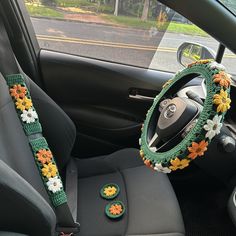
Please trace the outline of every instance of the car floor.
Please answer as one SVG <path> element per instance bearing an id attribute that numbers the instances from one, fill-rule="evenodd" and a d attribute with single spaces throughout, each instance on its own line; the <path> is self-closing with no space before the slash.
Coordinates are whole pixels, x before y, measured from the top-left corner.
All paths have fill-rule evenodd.
<path id="1" fill-rule="evenodd" d="M 227 204 L 231 193 L 228 191 L 224 185 L 219 183 L 217 180 L 206 175 L 200 171 L 197 176 L 192 176 L 191 178 L 187 178 L 184 181 L 177 178 L 170 179 L 174 188 L 180 205 L 184 220 L 186 231 L 186 236 L 236 236 L 236 228 L 233 224 L 228 214 L 227 208 Z"/>

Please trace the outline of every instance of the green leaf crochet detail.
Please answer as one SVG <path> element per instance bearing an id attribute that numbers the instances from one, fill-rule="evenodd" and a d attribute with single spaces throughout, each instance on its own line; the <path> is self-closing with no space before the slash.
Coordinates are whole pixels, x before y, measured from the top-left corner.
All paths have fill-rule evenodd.
<path id="1" fill-rule="evenodd" d="M 48 144 L 45 138 L 43 137 L 39 137 L 41 138 L 34 139 L 30 141 L 30 144 L 34 153 L 36 153 L 41 149 L 48 149 Z"/>

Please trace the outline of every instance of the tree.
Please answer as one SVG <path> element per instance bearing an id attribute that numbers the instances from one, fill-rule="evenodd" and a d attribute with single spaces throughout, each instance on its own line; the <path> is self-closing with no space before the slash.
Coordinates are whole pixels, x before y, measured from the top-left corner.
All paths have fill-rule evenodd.
<path id="1" fill-rule="evenodd" d="M 119 2 L 119 0 L 115 0 L 115 6 L 114 15 L 117 16 L 118 16 Z"/>
<path id="2" fill-rule="evenodd" d="M 148 18 L 148 14 L 149 10 L 150 0 L 145 0 L 142 14 L 141 19 L 142 21 L 146 21 Z"/>

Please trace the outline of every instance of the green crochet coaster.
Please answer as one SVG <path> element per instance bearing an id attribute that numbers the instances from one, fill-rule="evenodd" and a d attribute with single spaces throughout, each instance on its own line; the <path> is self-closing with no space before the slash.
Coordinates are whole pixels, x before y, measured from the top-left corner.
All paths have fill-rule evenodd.
<path id="1" fill-rule="evenodd" d="M 122 217 L 124 214 L 126 210 L 124 203 L 121 201 L 114 201 L 109 203 L 108 203 L 105 208 L 105 213 L 107 216 L 108 217 L 112 219 L 116 219 Z"/>

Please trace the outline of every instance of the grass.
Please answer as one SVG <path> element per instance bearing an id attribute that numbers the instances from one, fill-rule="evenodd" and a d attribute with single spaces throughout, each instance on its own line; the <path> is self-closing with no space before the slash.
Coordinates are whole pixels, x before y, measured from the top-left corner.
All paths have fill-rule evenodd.
<path id="1" fill-rule="evenodd" d="M 66 7 L 74 7 L 89 6 L 96 6 L 97 4 L 98 3 L 93 3 L 86 0 L 56 0 L 56 2 L 57 6 Z"/>
<path id="2" fill-rule="evenodd" d="M 105 15 L 105 14 L 101 16 L 108 22 L 120 25 L 137 28 L 148 29 L 151 27 L 157 26 L 156 25 L 156 21 L 141 21 L 141 19 L 133 17 L 123 16 Z"/>
<path id="3" fill-rule="evenodd" d="M 113 15 L 102 15 L 103 18 L 109 22 L 112 23 L 124 26 L 142 29 L 149 29 L 152 27 L 157 27 L 157 23 L 158 22 L 149 20 L 150 21 L 142 21 L 138 18 L 125 16 L 119 16 L 117 17 Z M 162 26 L 160 30 L 165 30 L 165 28 L 167 32 L 179 33 L 192 35 L 207 36 L 207 34 L 202 30 L 196 26 L 195 25 L 179 23 L 177 22 L 170 22 L 168 25 Z"/>
<path id="4" fill-rule="evenodd" d="M 197 35 L 201 36 L 206 37 L 209 35 L 206 33 L 198 27 L 196 25 L 184 24 L 175 22 L 171 22 L 168 27 L 167 30 L 168 32 L 179 33 L 193 35 Z"/>
<path id="5" fill-rule="evenodd" d="M 55 10 L 41 5 L 27 4 L 26 5 L 27 9 L 30 15 L 33 16 L 47 17 L 58 18 L 62 18 L 65 16 L 62 13 Z"/>

